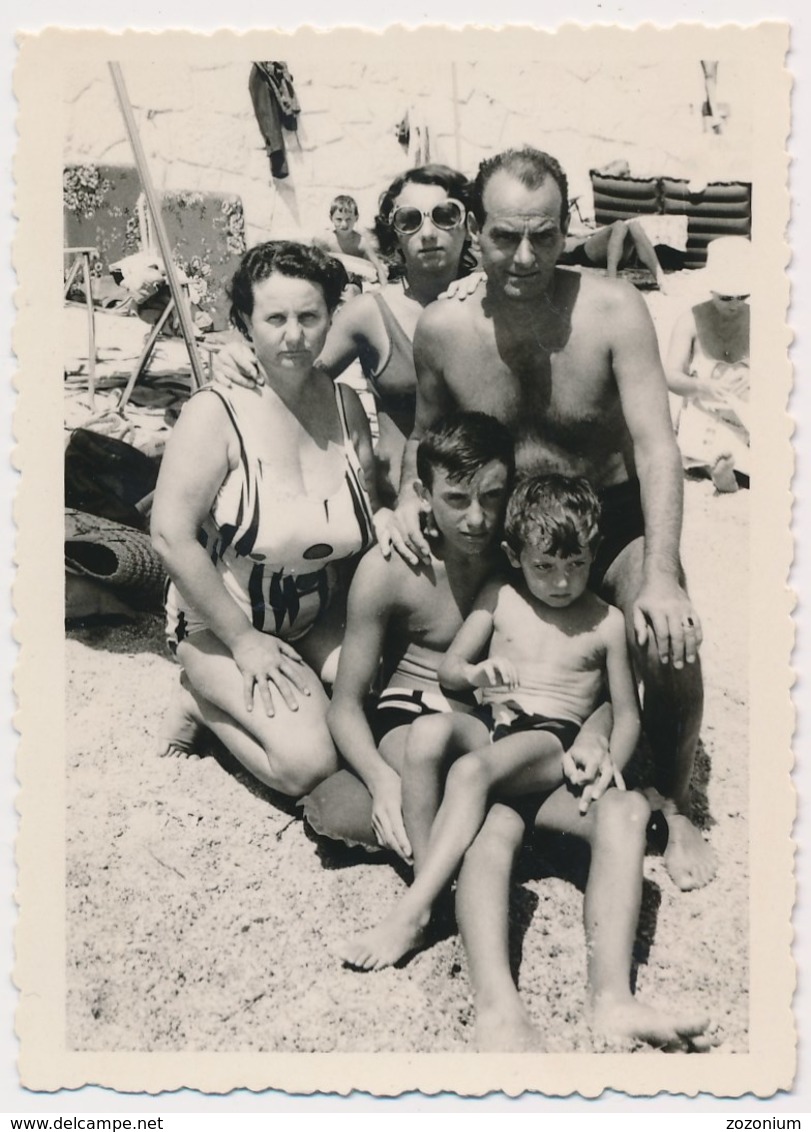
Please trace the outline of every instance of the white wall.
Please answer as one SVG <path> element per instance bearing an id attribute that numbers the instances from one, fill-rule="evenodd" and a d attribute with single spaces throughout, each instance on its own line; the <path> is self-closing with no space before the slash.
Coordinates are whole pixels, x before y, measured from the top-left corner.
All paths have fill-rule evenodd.
<path id="1" fill-rule="evenodd" d="M 313 233 L 328 224 L 328 204 L 337 192 L 350 192 L 359 201 L 362 224 L 371 225 L 379 192 L 411 162 L 395 138 L 395 126 L 411 106 L 428 123 L 433 158 L 474 173 L 481 158 L 514 144 L 531 143 L 558 156 L 569 174 L 572 193 L 591 212 L 589 169 L 625 157 L 634 175 L 666 174 L 691 178 L 699 185 L 716 179 L 751 179 L 750 155 L 751 87 L 733 59 L 719 63 L 719 96 L 731 109 L 723 136 L 704 134 L 700 111 L 704 90 L 699 60 L 669 64 L 584 57 L 553 65 L 541 61 L 509 68 L 501 60 L 456 63 L 456 107 L 451 62 L 408 57 L 397 65 L 336 58 L 315 68 L 292 45 L 288 58 L 302 110 L 298 134 L 287 134 L 290 176 L 274 186 L 248 92 L 249 62 L 131 65 L 124 74 L 157 187 L 235 192 L 244 199 L 249 244 L 265 238 Z M 132 163 L 131 153 L 107 68 L 85 62 L 68 80 L 65 94 L 66 162 Z"/>

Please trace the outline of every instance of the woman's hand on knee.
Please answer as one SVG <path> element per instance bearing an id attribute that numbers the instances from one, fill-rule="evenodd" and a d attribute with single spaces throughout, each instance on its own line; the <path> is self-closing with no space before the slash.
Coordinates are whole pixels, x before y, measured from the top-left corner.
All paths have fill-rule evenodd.
<path id="1" fill-rule="evenodd" d="M 298 710 L 300 695 L 310 696 L 304 663 L 296 651 L 287 643 L 270 635 L 251 629 L 233 646 L 232 655 L 242 676 L 245 707 L 248 712 L 253 711 L 254 697 L 258 694 L 269 717 L 274 716 L 279 697 L 292 712 Z"/>

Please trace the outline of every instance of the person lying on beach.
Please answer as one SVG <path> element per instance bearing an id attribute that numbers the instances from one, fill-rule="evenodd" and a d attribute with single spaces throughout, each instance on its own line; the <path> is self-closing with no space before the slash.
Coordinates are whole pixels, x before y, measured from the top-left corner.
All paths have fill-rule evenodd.
<path id="1" fill-rule="evenodd" d="M 483 823 L 491 802 L 549 793 L 565 782 L 580 794 L 581 813 L 598 800 L 632 754 L 640 733 L 635 684 L 625 641 L 624 621 L 620 612 L 586 589 L 594 550 L 598 537 L 599 501 L 586 481 L 548 474 L 526 478 L 515 488 L 507 507 L 504 548 L 516 577 L 497 577 L 486 583 L 439 668 L 439 684 L 458 696 L 481 690 L 483 710 L 472 714 L 451 713 L 415 723 L 409 732 L 402 772 L 403 792 L 415 820 L 405 822 L 415 862 L 415 883 L 378 927 L 341 943 L 337 951 L 347 964 L 369 970 L 391 965 L 421 943 L 435 900 L 450 882 Z M 606 681 L 614 715 L 608 750 L 582 764 L 570 749 L 582 725 L 598 705 Z"/>
<path id="2" fill-rule="evenodd" d="M 666 294 L 665 275 L 654 246 L 648 236 L 641 218 L 626 220 L 617 220 L 596 230 L 588 236 L 568 237 L 558 262 L 565 266 L 605 267 L 609 278 L 616 278 L 620 268 L 641 264 L 651 272 L 661 293 Z"/>
<path id="3" fill-rule="evenodd" d="M 317 249 L 288 241 L 262 243 L 245 254 L 233 280 L 231 318 L 253 347 L 265 380 L 256 388 L 203 386 L 182 410 L 163 459 L 152 511 L 152 539 L 171 579 L 166 601 L 168 641 L 184 672 L 164 731 L 161 754 L 190 753 L 200 727 L 208 728 L 259 781 L 284 794 L 298 798 L 337 768 L 337 755 L 326 722 L 328 698 L 324 685 L 332 682 L 342 635 L 346 585 L 355 561 L 375 540 L 374 520 L 373 463 L 369 423 L 355 392 L 334 382 L 315 363 L 322 350 L 345 277 L 340 264 Z"/>
<path id="4" fill-rule="evenodd" d="M 360 216 L 355 198 L 345 194 L 340 194 L 330 204 L 329 215 L 332 227 L 313 239 L 313 244 L 328 254 L 336 256 L 348 256 L 368 261 L 375 269 L 380 285 L 386 285 L 388 277 L 387 270 L 368 238 L 354 229 Z"/>

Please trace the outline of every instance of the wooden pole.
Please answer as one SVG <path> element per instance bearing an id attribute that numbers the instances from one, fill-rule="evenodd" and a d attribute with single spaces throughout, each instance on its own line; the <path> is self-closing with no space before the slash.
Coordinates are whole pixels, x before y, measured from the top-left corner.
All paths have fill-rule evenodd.
<path id="1" fill-rule="evenodd" d="M 151 177 L 124 80 L 120 64 L 110 61 L 109 66 L 134 155 L 140 178 L 152 219 L 171 294 L 178 314 L 182 332 L 191 363 L 194 388 L 200 388 L 205 382 L 202 365 L 197 349 L 189 305 L 176 272 L 158 198 Z"/>
<path id="2" fill-rule="evenodd" d="M 461 157 L 461 131 L 459 111 L 457 72 L 456 62 L 451 62 L 452 97 L 455 144 L 455 166 L 458 171 L 462 172 Z"/>

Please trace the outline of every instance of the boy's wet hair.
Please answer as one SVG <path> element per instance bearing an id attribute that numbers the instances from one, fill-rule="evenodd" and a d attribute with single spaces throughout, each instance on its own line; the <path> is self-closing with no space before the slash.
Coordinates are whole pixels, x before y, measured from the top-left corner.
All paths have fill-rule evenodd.
<path id="1" fill-rule="evenodd" d="M 569 216 L 568 183 L 565 172 L 557 159 L 547 153 L 529 146 L 512 148 L 482 161 L 473 185 L 471 208 L 479 224 L 483 225 L 486 219 L 483 198 L 486 185 L 496 173 L 503 170 L 518 180 L 529 190 L 538 189 L 550 177 L 559 189 L 561 200 L 560 225 L 563 232 L 567 229 Z"/>
<path id="2" fill-rule="evenodd" d="M 247 334 L 246 318 L 252 314 L 254 306 L 254 286 L 275 274 L 307 280 L 321 288 L 328 311 L 331 315 L 336 308 L 347 280 L 346 270 L 340 261 L 314 247 L 291 241 L 269 241 L 258 245 L 246 252 L 231 282 L 228 292 L 231 299 L 230 320 L 241 333 Z"/>
<path id="3" fill-rule="evenodd" d="M 329 212 L 330 219 L 334 216 L 335 212 L 342 208 L 344 209 L 351 210 L 356 218 L 360 215 L 357 203 L 353 197 L 345 194 L 340 194 L 334 198 L 330 205 Z"/>
<path id="4" fill-rule="evenodd" d="M 508 502 L 504 526 L 505 541 L 517 558 L 526 546 L 536 547 L 546 554 L 567 557 L 575 556 L 587 548 L 593 552 L 599 540 L 600 503 L 590 484 L 582 477 L 568 477 L 554 472 L 523 477 L 517 484 Z"/>
<path id="5" fill-rule="evenodd" d="M 443 468 L 452 483 L 468 479 L 490 462 L 499 461 L 505 466 L 511 480 L 514 469 L 514 439 L 505 426 L 493 417 L 480 412 L 455 412 L 436 422 L 426 433 L 420 442 L 417 452 L 417 468 L 419 477 L 425 488 L 431 491 L 435 468 Z"/>

